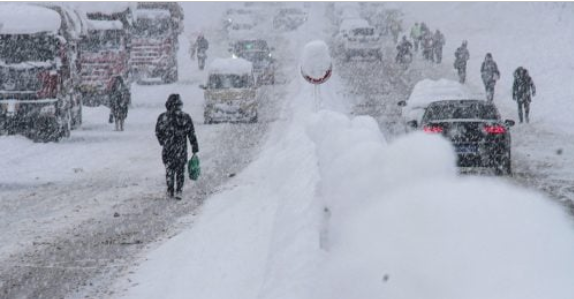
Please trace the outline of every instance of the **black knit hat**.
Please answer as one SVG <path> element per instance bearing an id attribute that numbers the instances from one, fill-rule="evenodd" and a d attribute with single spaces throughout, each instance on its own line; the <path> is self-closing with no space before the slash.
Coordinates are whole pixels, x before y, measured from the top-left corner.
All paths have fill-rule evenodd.
<path id="1" fill-rule="evenodd" d="M 170 94 L 168 98 L 165 105 L 166 105 L 167 110 L 173 110 L 177 108 L 181 108 L 182 105 L 183 107 L 183 103 L 181 99 L 179 94 Z"/>

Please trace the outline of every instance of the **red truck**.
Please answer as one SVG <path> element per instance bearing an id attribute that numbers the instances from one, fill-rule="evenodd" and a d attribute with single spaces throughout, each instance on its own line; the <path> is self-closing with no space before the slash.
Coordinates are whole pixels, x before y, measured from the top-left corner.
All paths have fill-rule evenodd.
<path id="1" fill-rule="evenodd" d="M 76 66 L 78 29 L 80 25 L 77 17 L 71 10 L 52 4 L 1 4 L 0 9 L 0 134 L 14 134 L 19 133 L 29 137 L 36 141 L 58 141 L 63 137 L 69 137 L 71 130 L 81 125 L 82 114 L 81 105 L 81 97 L 76 91 L 78 76 Z"/>
<path id="2" fill-rule="evenodd" d="M 79 89 L 83 96 L 84 105 L 89 106 L 109 105 L 109 97 L 114 86 L 118 86 L 123 89 L 121 93 L 130 96 L 130 84 L 128 63 L 130 55 L 130 33 L 133 22 L 132 8 L 129 3 L 109 2 L 104 5 L 100 2 L 96 5 L 89 2 L 85 4 L 79 4 L 78 10 L 84 15 L 86 25 L 79 44 L 78 68 L 81 76 L 81 81 Z"/>
<path id="3" fill-rule="evenodd" d="M 132 32 L 132 48 L 130 62 L 130 70 L 135 80 L 139 83 L 172 83 L 178 80 L 177 54 L 179 47 L 178 39 L 183 30 L 183 11 L 180 5 L 175 2 L 138 2 L 135 14 L 135 21 Z"/>

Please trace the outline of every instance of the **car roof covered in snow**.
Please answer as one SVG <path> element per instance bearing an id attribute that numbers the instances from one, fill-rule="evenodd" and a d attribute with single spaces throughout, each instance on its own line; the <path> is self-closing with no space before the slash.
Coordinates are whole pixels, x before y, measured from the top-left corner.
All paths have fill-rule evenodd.
<path id="1" fill-rule="evenodd" d="M 9 4 L 0 4 L 0 34 L 32 34 L 46 32 L 57 33 L 61 26 L 61 16 L 55 11 L 48 8 L 30 4 L 11 3 Z"/>
<path id="2" fill-rule="evenodd" d="M 238 58 L 218 58 L 211 63 L 209 67 L 209 74 L 231 74 L 238 75 L 251 74 L 252 70 L 252 63 L 244 59 Z"/>
<path id="3" fill-rule="evenodd" d="M 123 30 L 123 25 L 121 21 L 115 20 L 105 21 L 107 20 L 88 20 L 87 22 L 89 31 L 90 30 L 102 31 L 111 30 Z"/>
<path id="4" fill-rule="evenodd" d="M 438 101 L 467 100 L 477 100 L 485 99 L 484 94 L 476 91 L 467 85 L 452 80 L 444 79 L 435 80 L 425 79 L 418 82 L 414 87 L 405 106 L 402 110 L 402 115 L 408 120 L 420 120 L 424 112 L 424 110 L 430 103 Z"/>
<path id="5" fill-rule="evenodd" d="M 484 99 L 484 95 L 471 89 L 468 85 L 461 84 L 456 81 L 445 79 L 433 80 L 429 79 L 425 79 L 418 82 L 413 89 L 407 103 L 408 106 L 426 107 L 431 102 L 442 100 L 461 100 L 480 99 Z"/>
<path id="6" fill-rule="evenodd" d="M 360 18 L 353 18 L 349 19 L 344 19 L 341 24 L 340 26 L 340 30 L 351 30 L 357 28 L 367 27 L 371 27 L 368 21 L 364 19 Z"/>
<path id="7" fill-rule="evenodd" d="M 155 19 L 159 19 L 170 18 L 170 14 L 169 10 L 165 9 L 142 9 L 138 8 L 135 12 L 136 16 L 136 18 Z"/>

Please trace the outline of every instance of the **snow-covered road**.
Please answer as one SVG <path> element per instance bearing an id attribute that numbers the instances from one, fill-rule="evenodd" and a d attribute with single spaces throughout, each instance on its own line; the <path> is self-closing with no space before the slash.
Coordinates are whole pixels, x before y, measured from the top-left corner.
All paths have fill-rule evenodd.
<path id="1" fill-rule="evenodd" d="M 431 65 L 418 58 L 406 72 L 393 65 L 394 48 L 388 43 L 382 64 L 367 62 L 336 63 L 336 74 L 321 91 L 328 111 L 310 115 L 309 86 L 301 84 L 297 67 L 300 50 L 306 42 L 321 38 L 328 40 L 332 33 L 321 5 L 314 5 L 308 24 L 294 32 L 272 35 L 283 83 L 262 89 L 260 123 L 203 125 L 203 93 L 198 87 L 206 77 L 187 56 L 188 41 L 182 36 L 179 58 L 181 82 L 171 85 L 132 86 L 133 100 L 124 132 L 114 132 L 107 122 L 107 108 L 84 108 L 84 126 L 59 144 L 38 144 L 19 136 L 0 137 L 0 212 L 0 298 L 94 298 L 158 296 L 167 294 L 171 298 L 195 298 L 210 298 L 290 298 L 307 293 L 319 276 L 326 285 L 340 279 L 351 297 L 364 298 L 352 292 L 351 281 L 342 275 L 348 257 L 341 250 L 357 250 L 355 243 L 337 248 L 337 243 L 357 227 L 335 234 L 333 256 L 324 256 L 324 251 L 316 252 L 317 214 L 331 198 L 351 197 L 358 206 L 344 205 L 334 208 L 351 217 L 361 203 L 373 204 L 364 198 L 384 195 L 391 200 L 390 209 L 372 209 L 384 217 L 381 221 L 385 237 L 401 231 L 391 226 L 416 215 L 404 229 L 413 236 L 420 232 L 429 233 L 428 243 L 440 247 L 440 241 L 466 240 L 466 230 L 455 234 L 448 230 L 450 222 L 431 222 L 453 234 L 440 234 L 441 229 L 425 231 L 428 219 L 452 219 L 485 241 L 502 242 L 499 234 L 479 235 L 489 230 L 464 224 L 483 199 L 468 197 L 468 206 L 457 205 L 458 192 L 480 192 L 482 183 L 496 191 L 485 206 L 493 208 L 476 216 L 476 223 L 489 221 L 493 211 L 507 212 L 515 204 L 517 216 L 495 214 L 491 227 L 506 225 L 503 218 L 527 219 L 537 217 L 537 208 L 542 211 L 541 228 L 521 221 L 522 227 L 535 230 L 562 224 L 559 212 L 536 204 L 522 206 L 522 198 L 529 202 L 535 196 L 522 191 L 508 192 L 506 183 L 545 193 L 572 206 L 574 198 L 574 162 L 571 130 L 557 130 L 563 115 L 552 121 L 544 118 L 561 108 L 534 107 L 533 124 L 513 127 L 514 176 L 510 178 L 466 178 L 456 181 L 451 176 L 450 158 L 409 148 L 412 142 L 400 138 L 405 129 L 398 123 L 398 101 L 405 99 L 418 79 L 454 78 L 450 51 L 463 37 L 470 40 L 475 61 L 487 50 L 482 35 L 482 27 L 457 31 L 452 25 L 475 10 L 462 8 L 462 16 L 441 21 L 440 13 L 426 15 L 427 6 L 405 5 L 407 21 L 427 16 L 429 26 L 439 26 L 448 38 L 443 65 Z M 153 129 L 169 93 L 181 93 L 185 109 L 194 119 L 199 140 L 203 177 L 196 183 L 187 181 L 182 202 L 164 200 L 164 171 Z M 190 4 L 185 11 L 195 17 L 186 33 L 196 30 L 198 21 L 206 35 L 213 37 L 209 60 L 228 55 L 226 35 L 214 23 L 222 10 L 193 10 Z M 401 179 L 430 176 L 437 168 L 436 177 L 452 179 L 458 187 L 433 198 L 438 208 L 412 199 L 435 192 L 431 181 L 418 190 L 391 189 L 404 183 Z M 509 100 L 504 78 L 496 98 L 504 115 L 514 119 L 515 108 Z M 539 91 L 541 101 L 570 94 L 548 91 L 548 87 L 559 88 L 544 78 Z M 370 115 L 378 122 L 380 133 L 367 118 L 346 119 L 329 111 L 338 111 L 349 116 Z M 327 268 L 342 277 L 315 271 L 322 260 L 333 261 Z M 547 70 L 533 56 L 523 55 L 521 59 L 531 58 L 535 75 Z M 409 264 L 413 269 L 428 262 L 413 250 L 417 263 Z M 334 298 L 318 284 L 316 298 Z M 161 283 L 174 278 L 180 285 L 170 289 Z M 508 239 L 520 243 L 531 237 L 527 233 Z M 419 156 L 410 161 L 397 152 L 412 152 Z M 369 175 L 380 175 L 381 185 L 374 187 Z M 557 236 L 572 233 L 565 225 L 556 230 Z M 558 244 L 568 248 L 570 243 L 557 243 L 550 233 L 546 244 Z M 377 171 L 360 173 L 374 165 L 385 165 Z M 382 241 L 373 248 L 385 251 L 389 244 Z M 152 263 L 169 259 L 168 252 L 174 257 L 161 267 Z M 381 145 L 397 140 L 398 144 L 388 150 Z M 510 194 L 514 195 L 505 206 L 499 200 Z M 500 30 L 496 40 L 503 41 L 506 31 Z M 555 25 L 548 21 L 538 34 Z M 420 211 L 411 211 L 409 205 L 423 206 Z M 503 63 L 508 69 L 520 60 Z M 511 43 L 503 43 L 495 49 L 501 51 Z M 343 141 L 357 141 L 359 149 Z M 460 215 L 449 215 L 450 208 L 456 209 Z M 514 234 L 516 230 L 505 228 L 504 234 Z M 543 264 L 547 261 L 538 255 L 535 260 Z M 348 156 L 344 156 L 345 145 L 351 148 Z M 129 275 L 142 265 L 135 278 Z M 144 263 L 150 252 L 152 264 Z M 366 257 L 377 258 L 359 249 Z M 406 241 L 396 236 L 396 244 Z M 380 158 L 382 151 L 391 158 Z M 393 180 L 386 176 L 393 169 Z M 453 186 L 439 181 L 438 186 Z M 205 208 L 206 199 L 213 203 Z M 344 193 L 351 189 L 358 193 Z"/>

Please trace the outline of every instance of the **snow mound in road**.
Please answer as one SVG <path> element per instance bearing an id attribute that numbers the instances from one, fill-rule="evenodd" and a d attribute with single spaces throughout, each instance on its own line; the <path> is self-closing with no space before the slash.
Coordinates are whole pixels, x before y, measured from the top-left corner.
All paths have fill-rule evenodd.
<path id="1" fill-rule="evenodd" d="M 318 292 L 309 298 L 424 298 L 430 299 L 479 298 L 531 299 L 544 298 L 558 298 L 565 299 L 574 297 L 574 269 L 572 225 L 563 210 L 538 194 L 523 191 L 491 180 L 490 179 L 431 180 L 379 196 L 371 205 L 366 205 L 338 230 L 340 241 L 331 253 Z"/>

